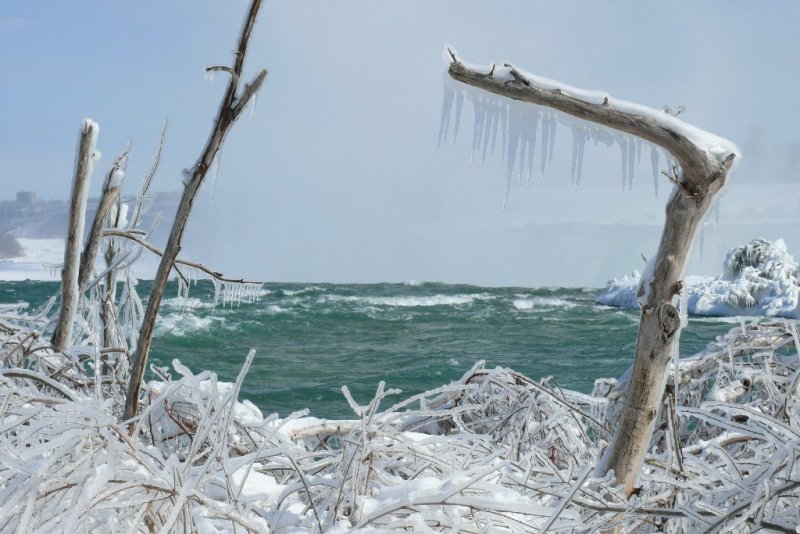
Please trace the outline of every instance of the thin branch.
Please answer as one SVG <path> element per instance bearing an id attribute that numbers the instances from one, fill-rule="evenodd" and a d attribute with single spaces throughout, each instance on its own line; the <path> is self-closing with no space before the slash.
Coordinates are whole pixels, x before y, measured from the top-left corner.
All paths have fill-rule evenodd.
<path id="1" fill-rule="evenodd" d="M 130 374 L 124 412 L 124 419 L 132 419 L 136 414 L 138 407 L 138 399 L 155 328 L 156 319 L 166 285 L 180 250 L 183 235 L 192 207 L 193 202 L 230 128 L 246 104 L 267 76 L 265 71 L 261 71 L 252 84 L 245 87 L 241 97 L 237 98 L 237 93 L 250 37 L 262 0 L 252 0 L 251 4 L 240 35 L 234 61 L 233 70 L 236 76 L 231 76 L 225 93 L 220 104 L 212 130 L 198 160 L 187 173 L 183 191 L 163 255 L 158 267 L 143 318 L 136 350 Z"/>
<path id="2" fill-rule="evenodd" d="M 242 278 L 238 279 L 230 278 L 225 277 L 222 273 L 212 270 L 202 264 L 188 260 L 176 259 L 174 263 L 198 269 L 211 277 L 219 281 L 224 282 L 246 284 L 261 284 L 264 282 L 246 280 Z M 137 235 L 123 230 L 106 229 L 102 233 L 102 237 L 119 237 L 131 240 L 157 255 L 163 257 L 164 252 Z M 185 281 L 189 281 L 186 277 L 179 273 Z"/>

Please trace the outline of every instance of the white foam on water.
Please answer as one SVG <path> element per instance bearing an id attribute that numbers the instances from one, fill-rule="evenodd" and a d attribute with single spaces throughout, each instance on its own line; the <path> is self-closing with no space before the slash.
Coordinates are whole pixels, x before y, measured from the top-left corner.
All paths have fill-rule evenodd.
<path id="1" fill-rule="evenodd" d="M 518 310 L 525 311 L 536 309 L 554 309 L 559 308 L 570 309 L 577 306 L 573 303 L 563 299 L 555 297 L 536 297 L 526 298 L 528 297 L 515 299 L 512 303 L 513 307 Z"/>
<path id="2" fill-rule="evenodd" d="M 220 317 L 208 316 L 202 317 L 189 313 L 169 313 L 157 316 L 156 329 L 156 335 L 167 335 L 180 337 L 184 337 L 191 334 L 207 330 L 216 324 L 224 323 L 225 319 Z"/>
<path id="3" fill-rule="evenodd" d="M 213 307 L 213 302 L 203 300 L 199 298 L 189 297 L 174 297 L 176 298 L 163 299 L 161 306 L 163 308 L 171 308 L 185 310 L 190 310 L 194 309 L 207 308 L 209 309 Z"/>
<path id="4" fill-rule="evenodd" d="M 381 297 L 347 296 L 331 295 L 320 298 L 320 302 L 335 302 L 339 301 L 350 302 L 372 306 L 405 307 L 461 306 L 470 304 L 476 301 L 487 300 L 495 297 L 488 294 L 477 294 L 473 295 L 460 294 L 456 295 L 437 295 L 413 297 L 409 296 Z"/>

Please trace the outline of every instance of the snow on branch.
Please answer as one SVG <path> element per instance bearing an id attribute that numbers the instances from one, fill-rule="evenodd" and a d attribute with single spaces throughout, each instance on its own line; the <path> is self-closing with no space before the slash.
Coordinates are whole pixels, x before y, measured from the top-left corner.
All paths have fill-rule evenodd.
<path id="1" fill-rule="evenodd" d="M 450 59 L 448 73 L 454 80 L 509 98 L 545 106 L 575 117 L 634 135 L 660 146 L 674 156 L 685 172 L 684 179 L 690 182 L 704 181 L 704 176 L 719 174 L 716 169 L 722 165 L 726 171 L 739 154 L 739 150 L 732 142 L 685 123 L 672 114 L 614 98 L 603 92 L 580 89 L 555 81 L 529 74 L 506 62 L 501 66 L 494 64 L 489 67 L 476 67 L 463 62 L 452 49 L 447 49 Z M 693 189 L 692 185 L 684 184 L 688 188 Z"/>

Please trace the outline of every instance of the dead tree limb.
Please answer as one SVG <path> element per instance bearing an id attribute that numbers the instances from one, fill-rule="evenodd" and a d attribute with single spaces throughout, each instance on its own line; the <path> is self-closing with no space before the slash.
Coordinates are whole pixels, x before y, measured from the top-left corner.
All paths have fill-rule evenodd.
<path id="1" fill-rule="evenodd" d="M 225 277 L 222 273 L 213 270 L 200 263 L 176 258 L 175 265 L 182 265 L 200 270 L 212 278 L 221 282 L 237 283 L 242 284 L 260 284 L 262 282 L 246 280 L 242 278 L 238 279 Z M 102 232 L 102 237 L 117 237 L 126 239 L 134 242 L 145 248 L 158 256 L 163 257 L 164 253 L 157 247 L 148 242 L 137 234 L 122 230 L 107 229 Z"/>
<path id="2" fill-rule="evenodd" d="M 135 416 L 138 408 L 138 398 L 152 340 L 157 314 L 169 276 L 174 266 L 181 247 L 182 238 L 195 197 L 230 128 L 266 79 L 267 72 L 263 68 L 253 80 L 240 89 L 240 81 L 250 37 L 262 0 L 252 0 L 251 4 L 239 37 L 230 79 L 220 105 L 211 133 L 199 159 L 193 167 L 187 171 L 184 181 L 184 189 L 166 246 L 154 280 L 141 328 L 130 376 L 126 397 L 124 416 L 127 420 Z"/>
<path id="3" fill-rule="evenodd" d="M 77 309 L 79 297 L 79 275 L 82 243 L 85 221 L 85 213 L 88 196 L 88 188 L 95 158 L 95 149 L 99 126 L 90 119 L 85 119 L 81 127 L 71 199 L 69 223 L 65 249 L 64 265 L 62 271 L 62 296 L 61 307 L 55 329 L 51 341 L 54 347 L 60 351 L 65 350 L 71 338 L 73 321 Z"/>
<path id="4" fill-rule="evenodd" d="M 465 65 L 450 51 L 452 61 L 449 67 L 449 75 L 456 80 L 502 96 L 551 108 L 572 116 L 631 134 L 656 144 L 670 153 L 680 165 L 680 173 L 676 180 L 677 186 L 666 207 L 666 221 L 658 251 L 642 278 L 638 294 L 642 307 L 633 370 L 615 436 L 598 465 L 600 475 L 612 469 L 618 482 L 624 484 L 627 495 L 631 494 L 652 434 L 658 408 L 664 393 L 668 368 L 679 338 L 681 326 L 674 304 L 685 265 L 695 233 L 715 195 L 723 186 L 736 154 L 736 147 L 731 143 L 688 125 L 668 114 L 637 105 L 619 101 L 601 93 L 583 91 L 523 73 L 510 65 L 481 72 Z"/>
<path id="5" fill-rule="evenodd" d="M 87 239 L 81 260 L 78 282 L 79 290 L 82 295 L 93 269 L 99 246 L 103 223 L 107 213 L 118 197 L 120 190 L 129 152 L 126 148 L 117 158 L 107 174 L 100 200 Z"/>

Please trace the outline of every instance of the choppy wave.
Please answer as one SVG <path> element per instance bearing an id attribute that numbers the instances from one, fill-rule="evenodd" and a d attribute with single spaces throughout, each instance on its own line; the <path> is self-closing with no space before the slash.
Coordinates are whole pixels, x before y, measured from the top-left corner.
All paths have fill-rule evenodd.
<path id="1" fill-rule="evenodd" d="M 167 308 L 185 310 L 190 310 L 204 308 L 213 308 L 213 301 L 204 300 L 197 297 L 175 297 L 162 300 L 161 304 L 162 308 Z"/>
<path id="2" fill-rule="evenodd" d="M 402 307 L 421 307 L 444 306 L 464 306 L 480 300 L 488 300 L 494 297 L 487 294 L 466 294 L 440 295 L 420 296 L 383 296 L 379 297 L 357 296 L 329 295 L 321 299 L 322 302 L 349 302 L 371 306 Z"/>
<path id="3" fill-rule="evenodd" d="M 225 318 L 212 316 L 200 316 L 190 313 L 170 313 L 163 315 L 159 315 L 157 319 L 155 335 L 160 336 L 170 336 L 185 337 L 191 334 L 195 334 L 199 332 L 208 331 L 213 327 L 219 326 L 225 322 Z"/>
<path id="4" fill-rule="evenodd" d="M 574 308 L 576 304 L 558 297 L 531 297 L 529 298 L 518 298 L 512 301 L 512 306 L 518 310 L 525 311 L 537 309 L 549 309 L 562 308 L 569 309 Z"/>

